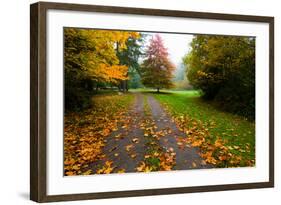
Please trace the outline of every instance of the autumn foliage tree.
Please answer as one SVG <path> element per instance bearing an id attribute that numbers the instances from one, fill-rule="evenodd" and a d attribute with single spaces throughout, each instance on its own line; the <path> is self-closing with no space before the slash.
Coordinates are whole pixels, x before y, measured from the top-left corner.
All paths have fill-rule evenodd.
<path id="1" fill-rule="evenodd" d="M 255 108 L 255 38 L 247 37 L 215 36 L 211 35 L 196 35 L 191 42 L 191 52 L 185 56 L 184 60 L 187 70 L 187 76 L 190 82 L 194 87 L 202 90 L 204 98 L 218 102 L 219 106 L 227 110 L 250 118 L 254 118 Z"/>
<path id="2" fill-rule="evenodd" d="M 130 38 L 139 38 L 139 33 L 135 32 L 114 31 L 66 28 L 64 31 L 64 58 L 65 90 L 65 105 L 66 109 L 79 109 L 88 106 L 90 96 L 89 92 L 95 88 L 103 84 L 111 84 L 116 85 L 122 81 L 126 80 L 128 77 L 128 66 L 124 64 L 121 64 L 117 54 L 117 44 L 119 52 L 127 49 L 126 41 Z"/>
<path id="3" fill-rule="evenodd" d="M 167 88 L 171 88 L 173 85 L 172 81 L 173 77 L 173 73 L 175 69 L 175 67 L 169 59 L 168 54 L 167 48 L 164 47 L 163 39 L 162 39 L 160 35 L 157 34 L 151 38 L 150 43 L 145 53 L 145 58 L 142 64 L 141 69 L 141 77 L 143 85 L 147 87 L 158 89 L 157 90 L 158 93 L 160 89 Z"/>

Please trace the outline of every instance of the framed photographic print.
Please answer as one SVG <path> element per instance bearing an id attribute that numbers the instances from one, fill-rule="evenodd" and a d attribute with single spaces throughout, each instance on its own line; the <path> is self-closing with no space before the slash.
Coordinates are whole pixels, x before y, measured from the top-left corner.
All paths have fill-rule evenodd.
<path id="1" fill-rule="evenodd" d="M 31 123 L 30 184 L 31 200 L 43 202 L 169 194 L 274 187 L 274 18 L 270 17 L 133 8 L 39 2 L 31 5 L 30 33 L 31 47 L 30 53 L 31 71 Z"/>

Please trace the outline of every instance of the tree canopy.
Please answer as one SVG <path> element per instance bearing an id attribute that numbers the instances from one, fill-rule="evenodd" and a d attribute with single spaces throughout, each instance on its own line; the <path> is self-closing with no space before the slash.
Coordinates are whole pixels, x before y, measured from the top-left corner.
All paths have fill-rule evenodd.
<path id="1" fill-rule="evenodd" d="M 128 39 L 138 39 L 141 35 L 137 32 L 114 31 L 102 30 L 78 29 L 70 28 L 66 28 L 64 31 L 64 63 L 65 85 L 65 100 L 67 108 L 78 106 L 79 107 L 84 107 L 83 103 L 78 100 L 84 101 L 85 95 L 85 90 L 91 90 L 93 86 L 97 86 L 100 84 L 108 83 L 113 84 L 118 84 L 122 81 L 128 79 L 128 65 L 121 63 L 119 58 L 116 52 L 121 52 L 127 49 L 127 43 Z"/>
<path id="2" fill-rule="evenodd" d="M 171 61 L 169 60 L 167 48 L 164 47 L 164 44 L 162 38 L 157 33 L 156 35 L 152 37 L 145 53 L 145 58 L 142 64 L 141 69 L 141 76 L 142 82 L 146 87 L 155 88 L 159 92 L 160 89 L 167 88 L 171 88 L 173 85 L 172 81 L 173 77 L 173 72 L 175 69 L 175 67 Z"/>
<path id="3" fill-rule="evenodd" d="M 218 102 L 223 107 L 230 111 L 252 118 L 254 118 L 255 110 L 255 38 L 249 37 L 202 35 L 196 35 L 191 42 L 191 52 L 186 55 L 184 59 L 184 63 L 187 68 L 187 76 L 190 82 L 194 87 L 202 90 L 203 96 L 207 99 L 212 99 Z"/>

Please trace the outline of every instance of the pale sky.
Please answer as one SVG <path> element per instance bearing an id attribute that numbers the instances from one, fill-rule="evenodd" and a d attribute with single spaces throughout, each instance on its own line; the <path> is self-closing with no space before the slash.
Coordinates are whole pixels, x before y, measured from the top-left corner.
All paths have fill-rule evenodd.
<path id="1" fill-rule="evenodd" d="M 164 46 L 168 49 L 169 56 L 171 60 L 176 66 L 180 63 L 182 62 L 182 57 L 189 52 L 190 48 L 189 44 L 192 41 L 193 35 L 189 34 L 178 34 L 162 33 L 158 33 L 162 38 L 164 42 Z M 149 41 L 153 35 L 157 34 L 155 33 L 146 33 L 144 34 L 149 34 L 152 36 L 149 36 L 148 35 L 146 44 L 149 44 Z"/>

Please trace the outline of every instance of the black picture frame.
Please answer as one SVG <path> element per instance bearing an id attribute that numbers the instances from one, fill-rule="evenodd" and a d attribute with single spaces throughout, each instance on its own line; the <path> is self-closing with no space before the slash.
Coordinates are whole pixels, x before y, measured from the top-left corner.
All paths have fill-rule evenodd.
<path id="1" fill-rule="evenodd" d="M 256 16 L 226 14 L 195 12 L 149 9 L 90 5 L 40 2 L 39 2 L 30 6 L 30 163 L 30 199 L 37 202 L 50 202 L 57 201 L 80 200 L 121 197 L 144 196 L 150 195 L 171 194 L 199 192 L 203 192 L 229 190 L 245 189 L 274 187 L 274 17 Z M 47 195 L 47 161 L 46 157 L 47 153 L 47 141 L 46 137 L 47 129 L 46 123 L 47 109 L 47 83 L 46 76 L 47 72 L 46 61 L 46 43 L 47 35 L 46 14 L 49 9 L 56 10 L 75 11 L 96 12 L 113 13 L 161 16 L 206 19 L 254 22 L 261 22 L 269 24 L 269 103 L 269 173 L 269 181 L 265 182 L 235 184 L 204 186 L 169 188 L 142 190 L 121 191 L 111 192 L 95 193 L 60 195 Z"/>

